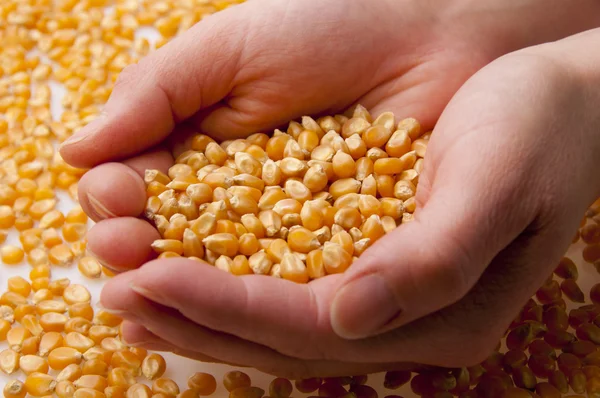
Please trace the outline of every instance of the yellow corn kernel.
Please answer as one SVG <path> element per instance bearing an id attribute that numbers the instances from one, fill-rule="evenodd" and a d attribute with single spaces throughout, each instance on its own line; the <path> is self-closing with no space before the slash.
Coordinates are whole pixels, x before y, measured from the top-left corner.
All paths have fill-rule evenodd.
<path id="1" fill-rule="evenodd" d="M 98 325 L 102 325 L 111 327 L 115 327 L 121 324 L 122 320 L 120 317 L 104 310 L 99 310 L 94 317 L 93 322 Z"/>
<path id="2" fill-rule="evenodd" d="M 26 315 L 33 314 L 37 311 L 34 305 L 28 304 L 26 300 L 24 301 L 26 302 L 22 302 L 14 307 L 14 318 L 15 320 L 20 322 L 20 320 Z M 8 306 L 12 305 L 9 302 Z"/>
<path id="3" fill-rule="evenodd" d="M 62 381 L 58 381 L 56 385 L 54 393 L 59 397 L 57 398 L 70 398 L 74 396 L 76 390 L 75 387 L 71 381 L 67 381 L 66 380 Z"/>
<path id="4" fill-rule="evenodd" d="M 74 256 L 71 250 L 67 245 L 63 244 L 59 244 L 54 246 L 50 248 L 48 255 L 49 260 L 52 264 L 60 266 L 66 266 L 70 264 L 73 260 Z"/>
<path id="5" fill-rule="evenodd" d="M 50 352 L 56 348 L 63 346 L 63 338 L 60 332 L 52 331 L 47 332 L 43 334 L 40 340 L 39 347 L 39 352 L 38 350 L 39 355 L 43 357 L 47 356 Z"/>
<path id="6" fill-rule="evenodd" d="M 287 239 L 287 243 L 290 249 L 297 252 L 303 253 L 307 253 L 320 247 L 321 245 L 316 235 L 310 230 L 306 228 L 302 227 L 298 227 L 289 232 Z"/>
<path id="7" fill-rule="evenodd" d="M 230 233 L 219 233 L 208 236 L 201 241 L 207 249 L 217 254 L 232 257 L 236 255 L 238 251 L 239 247 L 239 243 L 238 238 L 234 235 Z"/>
<path id="8" fill-rule="evenodd" d="M 341 245 L 334 243 L 326 242 L 323 248 L 323 265 L 327 273 L 328 274 L 332 274 L 344 272 L 352 263 L 352 257 Z"/>
<path id="9" fill-rule="evenodd" d="M 77 363 L 73 363 L 66 366 L 57 374 L 56 379 L 57 382 L 64 381 L 68 381 L 73 382 L 81 376 L 82 372 L 81 368 Z"/>
<path id="10" fill-rule="evenodd" d="M 404 169 L 404 162 L 400 158 L 392 157 L 377 159 L 374 163 L 374 172 L 378 174 L 385 175 L 393 175 L 401 173 Z"/>
<path id="11" fill-rule="evenodd" d="M 69 307 L 69 317 L 80 317 L 92 321 L 94 313 L 93 309 L 89 303 L 75 303 Z"/>
<path id="12" fill-rule="evenodd" d="M 373 125 L 366 130 L 362 135 L 363 140 L 368 148 L 378 147 L 382 147 L 386 145 L 392 134 L 391 129 L 385 126 L 381 125 Z"/>
<path id="13" fill-rule="evenodd" d="M 54 295 L 59 296 L 63 295 L 63 294 L 65 290 L 70 284 L 70 280 L 67 278 L 59 278 L 61 279 L 56 279 L 51 282 L 48 289 Z"/>
<path id="14" fill-rule="evenodd" d="M 5 349 L 0 352 L 0 370 L 9 375 L 13 373 L 18 370 L 19 366 L 19 358 L 20 356 L 18 352 L 12 349 Z"/>
<path id="15" fill-rule="evenodd" d="M 50 313 L 45 313 L 40 316 L 39 321 L 41 326 L 45 332 L 59 332 L 63 331 L 68 320 L 67 316 L 63 314 L 52 312 L 48 312 Z"/>
<path id="16" fill-rule="evenodd" d="M 40 315 L 51 312 L 64 313 L 68 307 L 62 301 L 54 300 L 45 300 L 40 302 L 36 306 L 36 314 Z"/>
<path id="17" fill-rule="evenodd" d="M 45 214 L 54 209 L 57 202 L 56 199 L 43 199 L 34 201 L 28 210 L 28 214 L 35 220 L 40 220 Z"/>
<path id="18" fill-rule="evenodd" d="M 222 200 L 216 202 L 210 203 L 207 207 L 206 205 L 205 213 L 209 213 L 214 215 L 216 220 L 220 220 L 230 218 L 230 213 L 228 213 L 228 208 L 226 203 Z"/>
<path id="19" fill-rule="evenodd" d="M 348 232 L 342 230 L 342 231 L 335 233 L 331 238 L 330 242 L 339 244 L 341 246 L 351 255 L 355 254 L 354 253 L 354 241 L 351 236 Z"/>
<path id="20" fill-rule="evenodd" d="M 73 398 L 106 398 L 105 394 L 99 391 L 93 389 L 87 388 L 80 388 L 75 391 Z"/>
<path id="21" fill-rule="evenodd" d="M 412 169 L 416 163 L 417 159 L 418 159 L 417 155 L 415 151 L 411 151 L 401 156 L 400 159 L 402 161 L 404 165 L 404 169 Z"/>
<path id="22" fill-rule="evenodd" d="M 309 279 L 307 269 L 305 265 L 295 254 L 291 253 L 285 253 L 280 264 L 280 274 L 282 278 L 299 283 L 307 283 Z"/>
<path id="23" fill-rule="evenodd" d="M 7 205 L 3 205 L 1 206 L 0 207 L 0 228 L 5 229 L 9 229 L 13 227 L 15 223 L 16 217 L 15 215 L 12 207 Z"/>
<path id="24" fill-rule="evenodd" d="M 177 384 L 173 380 L 166 378 L 158 378 L 153 381 L 152 386 L 152 392 L 156 394 L 164 394 L 168 396 L 176 396 L 179 392 L 179 388 Z"/>
<path id="25" fill-rule="evenodd" d="M 404 201 L 404 203 L 403 203 L 405 211 L 409 213 L 414 213 L 414 212 L 416 209 L 416 198 L 413 196 Z"/>
<path id="26" fill-rule="evenodd" d="M 108 385 L 107 379 L 105 377 L 98 375 L 88 375 L 84 374 L 77 379 L 73 384 L 78 388 L 87 388 L 95 390 L 102 392 Z"/>
<path id="27" fill-rule="evenodd" d="M 416 188 L 412 182 L 402 180 L 397 182 L 394 186 L 394 197 L 401 200 L 405 201 L 409 199 L 415 195 Z"/>
<path id="28" fill-rule="evenodd" d="M 80 240 L 85 237 L 87 230 L 86 224 L 80 223 L 65 223 L 62 228 L 62 234 L 65 241 L 70 242 L 75 242 Z"/>
<path id="29" fill-rule="evenodd" d="M 137 355 L 130 351 L 122 350 L 114 353 L 111 359 L 111 363 L 110 365 L 114 368 L 123 368 L 130 369 L 134 373 L 138 373 L 141 367 L 142 361 Z"/>
<path id="30" fill-rule="evenodd" d="M 62 240 L 59 234 L 56 229 L 52 228 L 50 228 L 42 231 L 41 238 L 43 243 L 47 248 L 51 248 L 62 243 Z"/>
<path id="31" fill-rule="evenodd" d="M 420 138 L 413 141 L 411 146 L 411 150 L 415 151 L 416 155 L 420 157 L 420 158 L 424 158 L 426 153 L 428 141 L 422 138 Z"/>
<path id="32" fill-rule="evenodd" d="M 70 347 L 59 347 L 52 350 L 48 355 L 48 363 L 51 368 L 57 370 L 63 370 L 68 366 L 72 364 L 79 364 L 83 357 L 81 353 L 75 349 Z"/>
<path id="33" fill-rule="evenodd" d="M 250 256 L 258 251 L 260 247 L 259 242 L 255 235 L 251 233 L 247 233 L 240 236 L 239 241 L 239 252 L 246 256 Z"/>
<path id="34" fill-rule="evenodd" d="M 356 172 L 356 165 L 355 161 L 351 155 L 342 151 L 338 151 L 334 156 L 332 160 L 333 169 L 335 173 L 338 178 L 349 178 L 354 176 Z"/>
<path id="35" fill-rule="evenodd" d="M 101 277 L 102 273 L 102 265 L 98 261 L 98 260 L 92 257 L 87 256 L 82 258 L 78 261 L 78 269 L 81 274 L 88 278 L 95 279 Z"/>
<path id="36" fill-rule="evenodd" d="M 272 210 L 277 203 L 282 200 L 287 198 L 287 196 L 283 190 L 279 187 L 273 187 L 264 191 L 264 193 L 258 202 L 259 208 L 262 211 L 268 210 Z"/>
<path id="37" fill-rule="evenodd" d="M 362 223 L 362 217 L 360 212 L 356 208 L 350 207 L 344 207 L 337 211 L 334 217 L 334 222 L 338 225 L 347 230 L 349 230 L 354 227 L 359 227 Z"/>
<path id="38" fill-rule="evenodd" d="M 40 336 L 36 336 L 32 336 L 24 340 L 21 346 L 20 354 L 23 355 L 33 355 L 38 353 L 40 340 Z"/>
<path id="39" fill-rule="evenodd" d="M 51 285 L 51 282 L 48 289 L 41 289 L 35 292 L 31 300 L 33 304 L 37 304 L 43 301 L 52 299 L 53 298 L 53 294 L 49 289 Z"/>
<path id="40" fill-rule="evenodd" d="M 33 335 L 28 329 L 23 326 L 16 326 L 11 329 L 7 332 L 6 340 L 10 348 L 16 352 L 20 352 L 24 341 Z"/>
<path id="41" fill-rule="evenodd" d="M 254 176 L 250 174 L 238 174 L 233 177 L 233 183 L 238 186 L 244 186 L 254 188 L 262 191 L 265 186 L 265 182 L 260 178 Z"/>
<path id="42" fill-rule="evenodd" d="M 173 239 L 161 239 L 154 241 L 151 245 L 152 249 L 157 253 L 172 252 L 176 253 L 180 255 L 183 254 L 183 242 Z"/>
<path id="43" fill-rule="evenodd" d="M 375 162 L 380 159 L 388 158 L 389 156 L 384 150 L 375 147 L 368 150 L 366 154 L 366 157 L 370 159 L 371 161 Z"/>
<path id="44" fill-rule="evenodd" d="M 65 220 L 66 223 L 75 224 L 83 224 L 87 223 L 88 219 L 87 215 L 85 213 L 82 208 L 78 205 L 77 206 L 70 210 L 67 214 Z"/>
<path id="45" fill-rule="evenodd" d="M 237 196 L 233 196 L 230 200 L 231 209 L 239 215 L 242 216 L 246 214 L 257 214 L 259 210 L 258 204 L 252 197 L 244 195 L 239 195 Z"/>
<path id="46" fill-rule="evenodd" d="M 252 255 L 248 258 L 248 264 L 254 274 L 260 274 L 264 275 L 268 274 L 273 264 L 272 261 L 264 250 L 260 250 Z"/>
<path id="47" fill-rule="evenodd" d="M 415 169 L 410 169 L 402 171 L 397 177 L 396 175 L 396 181 L 404 180 L 413 183 L 414 185 L 418 184 L 419 174 Z"/>
<path id="48" fill-rule="evenodd" d="M 24 398 L 27 393 L 25 385 L 21 381 L 17 380 L 12 380 L 7 383 L 3 389 L 3 394 L 5 398 Z"/>
<path id="49" fill-rule="evenodd" d="M 20 370 L 24 372 L 27 375 L 37 372 L 42 373 L 47 373 L 49 369 L 48 365 L 45 359 L 39 356 L 35 355 L 22 355 L 19 360 L 19 366 Z"/>
<path id="50" fill-rule="evenodd" d="M 282 226 L 288 229 L 288 230 L 293 227 L 296 226 L 301 226 L 302 224 L 302 219 L 300 215 L 300 214 L 291 213 L 285 215 L 281 218 L 282 220 Z"/>
<path id="51" fill-rule="evenodd" d="M 5 245 L 0 248 L 0 256 L 3 263 L 11 265 L 17 264 L 22 261 L 24 257 L 24 253 L 22 249 L 18 247 L 11 245 Z"/>
<path id="52" fill-rule="evenodd" d="M 66 287 L 63 293 L 63 298 L 66 303 L 71 304 L 86 302 L 90 302 L 91 296 L 89 292 L 85 286 L 77 284 L 71 284 Z"/>
<path id="53" fill-rule="evenodd" d="M 109 372 L 107 377 L 108 385 L 111 386 L 118 386 L 129 387 L 135 383 L 135 378 L 131 370 L 123 368 L 112 368 Z"/>
<path id="54" fill-rule="evenodd" d="M 360 182 L 352 178 L 343 178 L 345 179 L 340 179 L 332 183 L 329 189 L 329 192 L 332 196 L 334 200 L 338 198 L 343 195 L 350 193 L 358 193 L 361 186 Z"/>
<path id="55" fill-rule="evenodd" d="M 52 376 L 42 373 L 35 372 L 28 375 L 25 380 L 24 384 L 28 394 L 36 397 L 40 397 L 52 394 L 56 386 L 56 382 Z"/>
<path id="56" fill-rule="evenodd" d="M 19 276 L 14 276 L 9 278 L 8 278 L 7 282 L 8 290 L 21 295 L 22 296 L 27 297 L 31 291 L 31 286 L 28 281 Z"/>
<path id="57" fill-rule="evenodd" d="M 69 347 L 74 348 L 80 352 L 83 353 L 95 345 L 95 341 L 88 337 L 78 332 L 70 332 L 65 335 L 64 342 L 65 346 Z"/>
<path id="58" fill-rule="evenodd" d="M 286 134 L 282 134 L 275 136 L 275 135 L 268 140 L 265 149 L 270 159 L 277 161 L 283 159 L 284 155 L 284 151 L 288 140 L 292 137 Z"/>
<path id="59" fill-rule="evenodd" d="M 0 297 L 0 305 L 5 305 L 10 307 L 14 309 L 21 305 L 27 305 L 28 303 L 27 299 L 21 295 L 14 292 L 8 291 L 3 293 Z"/>
<path id="60" fill-rule="evenodd" d="M 3 332 L 0 332 L 0 340 L 5 340 L 5 334 L 11 326 L 6 327 L 7 323 L 9 325 L 14 322 L 14 309 L 6 305 L 2 305 L 0 308 L 0 319 L 2 327 L 0 329 Z"/>
<path id="61" fill-rule="evenodd" d="M 385 231 L 382 224 L 380 217 L 377 215 L 371 215 L 364 223 L 361 228 L 363 238 L 368 238 L 371 242 L 375 242 L 384 235 L 385 235 Z"/>
<path id="62" fill-rule="evenodd" d="M 108 376 L 109 366 L 103 359 L 97 358 L 92 358 L 94 359 L 86 360 L 81 367 L 81 374 L 86 375 L 97 375 L 105 377 Z"/>
<path id="63" fill-rule="evenodd" d="M 47 213 L 43 215 L 39 222 L 39 227 L 44 229 L 49 228 L 58 228 L 62 226 L 65 220 L 64 216 L 61 211 L 56 210 L 52 210 Z"/>
<path id="64" fill-rule="evenodd" d="M 44 331 L 35 315 L 29 314 L 30 315 L 26 315 L 20 320 L 21 325 L 25 327 L 32 335 L 36 336 L 40 336 Z"/>
<path id="65" fill-rule="evenodd" d="M 152 397 L 153 393 L 151 389 L 147 386 L 138 382 L 127 389 L 126 396 L 128 398 L 148 398 Z"/>
<path id="66" fill-rule="evenodd" d="M 222 165 L 224 164 L 228 157 L 227 153 L 225 151 L 221 146 L 214 142 L 209 142 L 206 146 L 204 152 L 206 157 L 211 164 Z"/>
<path id="67" fill-rule="evenodd" d="M 144 359 L 141 366 L 141 371 L 144 377 L 150 380 L 154 380 L 161 377 L 164 373 L 166 369 L 166 363 L 164 359 L 161 355 L 156 353 L 152 353 L 147 356 Z"/>

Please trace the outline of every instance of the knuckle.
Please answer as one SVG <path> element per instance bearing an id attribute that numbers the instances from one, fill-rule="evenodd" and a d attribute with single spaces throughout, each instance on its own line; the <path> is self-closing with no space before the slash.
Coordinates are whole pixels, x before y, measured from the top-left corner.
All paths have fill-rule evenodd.
<path id="1" fill-rule="evenodd" d="M 431 275 L 428 276 L 432 282 L 432 286 L 445 301 L 450 304 L 464 297 L 472 286 L 472 278 L 468 270 L 470 263 L 467 252 L 457 239 L 452 239 L 448 244 L 440 245 L 435 248 L 431 249 L 428 263 Z"/>

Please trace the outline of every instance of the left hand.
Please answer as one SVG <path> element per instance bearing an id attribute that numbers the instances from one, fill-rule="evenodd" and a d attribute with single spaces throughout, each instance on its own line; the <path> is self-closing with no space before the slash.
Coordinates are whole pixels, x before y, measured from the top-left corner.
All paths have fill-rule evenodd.
<path id="1" fill-rule="evenodd" d="M 180 259 L 154 261 L 110 280 L 103 292 L 102 303 L 107 308 L 123 310 L 126 319 L 125 338 L 129 341 L 145 341 L 154 346 L 197 358 L 251 366 L 267 372 L 294 377 L 355 374 L 394 368 L 400 360 L 453 367 L 476 364 L 489 354 L 521 306 L 545 280 L 570 242 L 585 209 L 600 193 L 600 182 L 595 172 L 600 166 L 600 117 L 588 79 L 586 58 L 573 68 L 561 61 L 561 49 L 582 49 L 586 39 L 598 42 L 598 32 L 590 32 L 560 42 L 528 49 L 503 57 L 483 69 L 468 81 L 447 106 L 432 136 L 418 193 L 419 210 L 414 221 L 385 236 L 362 256 L 345 275 L 328 276 L 303 286 L 278 279 L 252 276 L 234 277 L 211 267 Z"/>

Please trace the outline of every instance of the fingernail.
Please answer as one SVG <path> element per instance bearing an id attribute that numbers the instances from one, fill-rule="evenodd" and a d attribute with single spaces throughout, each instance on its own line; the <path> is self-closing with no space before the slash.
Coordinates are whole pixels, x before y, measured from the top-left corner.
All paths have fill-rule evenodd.
<path id="1" fill-rule="evenodd" d="M 164 303 L 164 299 L 158 294 L 147 289 L 136 285 L 132 283 L 128 284 L 132 290 L 138 294 L 150 300 L 161 304 Z"/>
<path id="2" fill-rule="evenodd" d="M 61 148 L 80 142 L 92 136 L 97 132 L 104 126 L 106 119 L 106 114 L 102 111 L 96 118 L 74 134 L 66 140 L 61 144 Z"/>
<path id="3" fill-rule="evenodd" d="M 88 202 L 92 210 L 99 219 L 116 218 L 118 216 L 109 210 L 92 194 L 88 192 L 87 196 Z"/>
<path id="4" fill-rule="evenodd" d="M 383 278 L 376 274 L 370 274 L 352 281 L 341 288 L 335 296 L 332 304 L 331 315 L 332 328 L 340 336 L 347 339 L 354 339 L 363 338 L 376 333 L 398 317 L 401 311 L 396 299 Z"/>

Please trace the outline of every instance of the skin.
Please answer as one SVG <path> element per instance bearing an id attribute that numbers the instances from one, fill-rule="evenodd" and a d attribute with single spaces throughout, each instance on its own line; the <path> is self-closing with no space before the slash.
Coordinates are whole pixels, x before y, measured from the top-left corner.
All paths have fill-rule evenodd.
<path id="1" fill-rule="evenodd" d="M 600 21 L 573 18 L 575 26 L 560 26 L 547 33 L 548 20 L 562 19 L 560 10 L 543 11 L 535 1 L 496 12 L 501 25 L 495 27 L 486 16 L 496 7 L 467 2 L 441 10 L 428 2 L 380 1 L 366 6 L 364 1 L 311 2 L 255 0 L 207 18 L 188 32 L 122 73 L 102 117 L 88 125 L 61 148 L 63 159 L 78 167 L 94 167 L 80 182 L 80 200 L 87 213 L 98 223 L 90 230 L 88 248 L 107 266 L 122 273 L 108 282 L 102 292 L 102 306 L 125 317 L 124 336 L 127 341 L 203 360 L 255 367 L 263 371 L 292 378 L 357 374 L 405 367 L 420 363 L 453 367 L 476 364 L 488 355 L 524 302 L 547 277 L 570 242 L 585 209 L 600 193 L 600 182 L 593 171 L 600 166 L 598 94 L 592 88 L 600 83 L 597 56 L 586 49 L 600 46 L 600 31 L 591 31 L 572 38 L 520 50 L 526 46 L 552 40 L 600 25 Z M 417 195 L 418 208 L 414 221 L 381 238 L 343 275 L 329 276 L 304 285 L 258 276 L 235 277 L 204 264 L 185 259 L 151 260 L 150 242 L 159 235 L 150 224 L 138 219 L 145 201 L 142 173 L 147 168 L 167 169 L 184 146 L 187 134 L 200 130 L 222 140 L 272 128 L 305 114 L 331 114 L 357 102 L 367 106 L 375 114 L 390 110 L 400 118 L 414 115 L 428 128 L 435 125 Z M 518 11 L 522 18 L 513 26 L 501 17 Z M 524 26 L 536 28 L 537 34 L 520 30 Z"/>

